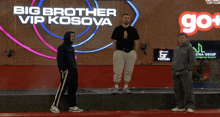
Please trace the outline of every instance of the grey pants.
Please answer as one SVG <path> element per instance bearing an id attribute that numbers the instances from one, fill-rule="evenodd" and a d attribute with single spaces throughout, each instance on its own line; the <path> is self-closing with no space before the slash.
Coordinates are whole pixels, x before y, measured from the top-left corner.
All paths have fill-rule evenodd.
<path id="1" fill-rule="evenodd" d="M 114 50 L 113 59 L 113 64 L 114 74 L 113 81 L 116 82 L 120 82 L 121 80 L 122 73 L 125 66 L 124 75 L 124 81 L 128 81 L 128 83 L 131 79 L 131 78 L 133 71 L 135 62 L 137 58 L 137 54 L 134 50 L 130 51 L 132 52 L 126 53 L 120 50 L 116 50 L 115 52 Z"/>
<path id="2" fill-rule="evenodd" d="M 187 72 L 189 73 L 185 73 L 181 75 L 176 75 L 175 72 L 172 73 L 173 77 L 173 83 L 174 87 L 175 97 L 177 103 L 177 107 L 182 109 L 183 108 L 188 108 L 195 109 L 194 105 L 194 101 L 193 86 L 192 75 L 192 71 Z"/>

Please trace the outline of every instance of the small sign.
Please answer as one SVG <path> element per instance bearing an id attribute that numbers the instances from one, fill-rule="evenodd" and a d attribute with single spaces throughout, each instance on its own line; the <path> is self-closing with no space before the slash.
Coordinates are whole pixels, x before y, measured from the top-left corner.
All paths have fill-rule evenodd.
<path id="1" fill-rule="evenodd" d="M 194 41 L 190 41 L 191 45 L 196 52 L 196 58 L 199 59 L 219 59 L 219 55 L 220 51 L 219 47 L 220 41 L 200 41 L 192 40 Z"/>
<path id="2" fill-rule="evenodd" d="M 162 49 L 154 49 L 154 61 L 165 62 L 171 62 L 172 61 L 173 51 L 174 50 Z"/>

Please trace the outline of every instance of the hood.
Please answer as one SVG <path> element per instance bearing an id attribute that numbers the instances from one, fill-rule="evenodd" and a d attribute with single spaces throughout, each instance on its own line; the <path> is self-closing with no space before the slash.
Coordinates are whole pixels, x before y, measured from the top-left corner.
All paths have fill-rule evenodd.
<path id="1" fill-rule="evenodd" d="M 190 45 L 190 42 L 189 41 L 185 41 L 187 42 L 183 45 L 180 45 L 181 47 Z"/>
<path id="2" fill-rule="evenodd" d="M 66 32 L 64 36 L 64 43 L 68 45 L 72 45 L 74 43 L 70 41 L 70 34 L 75 32 L 70 31 L 68 32 Z"/>

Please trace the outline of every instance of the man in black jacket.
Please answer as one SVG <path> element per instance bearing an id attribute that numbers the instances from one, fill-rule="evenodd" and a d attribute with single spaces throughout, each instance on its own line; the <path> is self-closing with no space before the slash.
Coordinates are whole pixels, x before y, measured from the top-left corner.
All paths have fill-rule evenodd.
<path id="1" fill-rule="evenodd" d="M 60 113 L 59 108 L 58 110 L 58 105 L 64 94 L 67 88 L 68 88 L 68 94 L 69 108 L 69 112 L 82 112 L 83 110 L 78 108 L 77 106 L 76 99 L 76 94 L 78 87 L 78 79 L 77 64 L 76 64 L 74 48 L 72 46 L 73 43 L 75 38 L 75 33 L 70 31 L 71 32 L 66 32 L 64 36 L 64 43 L 63 43 L 58 47 L 57 58 L 58 65 L 59 71 L 61 75 L 61 82 L 56 94 L 55 99 L 52 105 L 50 110 L 54 113 Z"/>
<path id="2" fill-rule="evenodd" d="M 179 36 L 179 41 L 180 45 L 174 50 L 173 60 L 172 71 L 173 80 L 175 96 L 177 103 L 177 107 L 171 110 L 176 112 L 181 111 L 185 111 L 185 107 L 188 108 L 187 112 L 194 112 L 194 102 L 193 87 L 192 74 L 192 70 L 195 66 L 196 62 L 196 53 L 194 49 L 190 45 L 189 41 L 187 41 L 187 35 L 184 33 L 180 33 Z"/>

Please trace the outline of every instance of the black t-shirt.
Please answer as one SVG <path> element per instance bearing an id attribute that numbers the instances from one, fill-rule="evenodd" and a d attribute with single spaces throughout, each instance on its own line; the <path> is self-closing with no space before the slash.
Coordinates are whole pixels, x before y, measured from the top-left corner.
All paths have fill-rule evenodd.
<path id="1" fill-rule="evenodd" d="M 117 27 L 116 27 L 113 32 L 111 39 L 113 39 L 117 40 L 116 47 L 117 50 L 122 50 L 124 48 L 128 49 L 133 50 L 134 42 L 134 40 L 138 40 L 139 38 L 139 36 L 136 29 L 135 28 L 130 26 L 126 28 L 125 28 L 121 25 Z M 127 31 L 128 36 L 126 40 L 124 37 L 124 31 Z"/>

